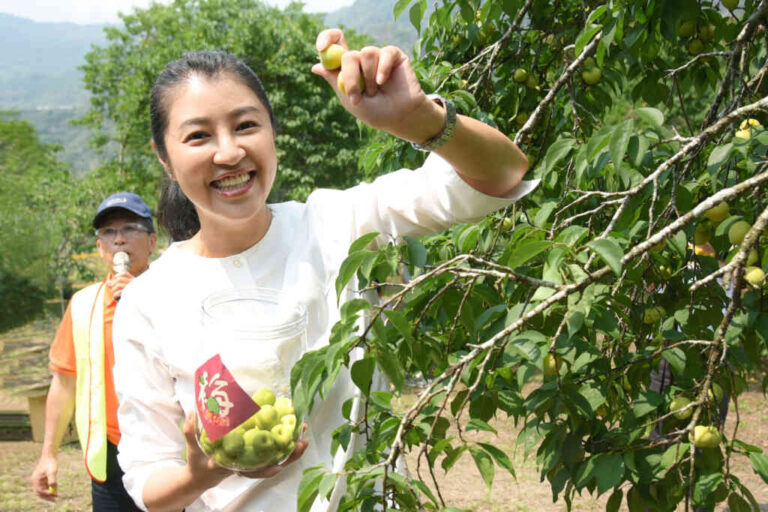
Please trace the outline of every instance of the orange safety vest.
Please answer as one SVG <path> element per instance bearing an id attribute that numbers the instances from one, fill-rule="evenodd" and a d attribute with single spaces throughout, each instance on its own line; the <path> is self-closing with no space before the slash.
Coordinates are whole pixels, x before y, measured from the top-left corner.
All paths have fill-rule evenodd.
<path id="1" fill-rule="evenodd" d="M 76 366 L 76 390 L 75 423 L 87 470 L 92 479 L 103 483 L 106 479 L 107 440 L 106 417 L 104 316 L 104 282 L 91 285 L 75 294 L 72 298 L 71 309 Z"/>

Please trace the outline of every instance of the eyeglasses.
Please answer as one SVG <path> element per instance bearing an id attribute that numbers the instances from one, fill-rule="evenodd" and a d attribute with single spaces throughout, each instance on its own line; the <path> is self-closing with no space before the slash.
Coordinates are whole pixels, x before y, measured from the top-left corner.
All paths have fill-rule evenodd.
<path id="1" fill-rule="evenodd" d="M 125 239 L 137 239 L 140 235 L 151 232 L 143 225 L 138 223 L 128 223 L 118 228 L 114 227 L 105 227 L 97 229 L 95 233 L 99 239 L 110 242 L 116 239 L 118 232 Z"/>

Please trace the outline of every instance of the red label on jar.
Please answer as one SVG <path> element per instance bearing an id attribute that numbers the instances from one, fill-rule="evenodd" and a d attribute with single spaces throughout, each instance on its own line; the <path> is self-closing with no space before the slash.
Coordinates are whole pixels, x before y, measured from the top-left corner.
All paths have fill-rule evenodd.
<path id="1" fill-rule="evenodd" d="M 215 441 L 237 427 L 261 409 L 240 386 L 217 354 L 211 358 L 198 368 L 195 373 L 195 386 L 196 406 L 202 424 L 211 442 Z"/>

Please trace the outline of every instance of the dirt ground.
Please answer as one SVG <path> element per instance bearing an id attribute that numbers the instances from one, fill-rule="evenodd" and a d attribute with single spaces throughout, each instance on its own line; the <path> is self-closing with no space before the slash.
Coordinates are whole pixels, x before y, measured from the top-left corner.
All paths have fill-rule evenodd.
<path id="1" fill-rule="evenodd" d="M 516 481 L 504 470 L 496 468 L 496 478 L 489 496 L 470 456 L 466 454 L 446 477 L 439 471 L 438 476 L 446 501 L 451 505 L 479 512 L 562 512 L 566 510 L 564 502 L 552 503 L 552 496 L 547 483 L 541 483 L 533 459 L 525 460 L 519 452 L 514 460 L 517 477 Z M 84 469 L 79 448 L 72 444 L 65 446 L 60 456 L 60 498 L 56 504 L 48 504 L 37 499 L 32 494 L 28 479 L 40 452 L 40 443 L 24 442 L 0 442 L 0 512 L 25 512 L 44 511 L 77 512 L 90 510 L 90 483 Z M 749 443 L 759 446 L 768 454 L 768 403 L 763 395 L 755 390 L 743 395 L 739 404 L 739 437 Z M 761 506 L 761 511 L 768 512 L 768 485 L 754 473 L 748 460 L 741 457 L 735 460 L 733 472 L 751 489 Z M 494 425 L 500 434 L 487 440 L 505 451 L 514 448 L 516 432 L 512 422 L 496 421 Z M 597 499 L 586 495 L 575 500 L 573 510 L 579 512 L 604 510 L 608 494 Z M 733 407 L 728 417 L 727 432 L 732 434 L 736 419 Z M 721 505 L 716 511 L 723 512 L 729 509 Z M 411 457 L 411 466 L 416 468 Z"/>

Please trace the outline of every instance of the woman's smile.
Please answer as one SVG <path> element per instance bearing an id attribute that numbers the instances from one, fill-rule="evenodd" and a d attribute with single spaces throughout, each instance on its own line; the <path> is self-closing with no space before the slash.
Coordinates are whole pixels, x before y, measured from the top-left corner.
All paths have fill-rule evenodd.
<path id="1" fill-rule="evenodd" d="M 229 173 L 211 182 L 211 186 L 220 194 L 225 197 L 237 197 L 246 193 L 253 185 L 255 181 L 256 171 L 239 171 L 234 173 Z"/>

